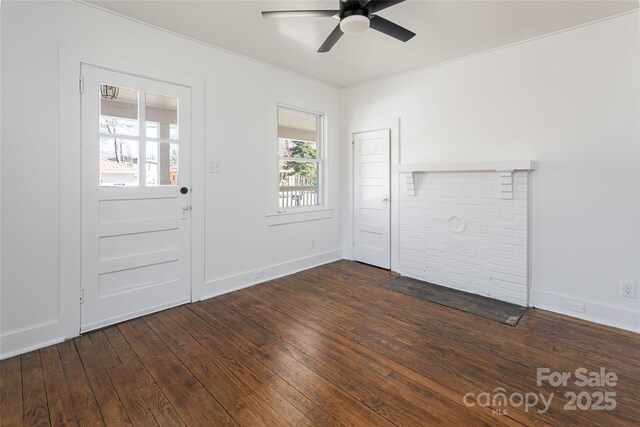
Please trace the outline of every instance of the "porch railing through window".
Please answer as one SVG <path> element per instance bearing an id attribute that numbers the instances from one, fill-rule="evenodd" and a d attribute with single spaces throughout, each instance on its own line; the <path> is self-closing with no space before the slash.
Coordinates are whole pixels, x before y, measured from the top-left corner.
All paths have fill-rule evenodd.
<path id="1" fill-rule="evenodd" d="M 296 207 L 313 206 L 318 204 L 318 188 L 315 186 L 281 186 L 279 192 L 279 208 Z"/>

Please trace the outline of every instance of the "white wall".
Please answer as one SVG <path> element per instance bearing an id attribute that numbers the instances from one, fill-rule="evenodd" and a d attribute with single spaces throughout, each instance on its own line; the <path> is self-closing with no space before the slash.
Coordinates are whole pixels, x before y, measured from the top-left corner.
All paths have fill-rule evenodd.
<path id="1" fill-rule="evenodd" d="M 400 162 L 405 163 L 512 160 L 536 160 L 536 169 L 532 174 L 532 300 L 534 305 L 634 330 L 640 330 L 640 300 L 619 296 L 619 279 L 638 280 L 640 222 L 639 145 L 639 27 L 638 12 L 629 14 L 450 63 L 347 89 L 342 96 L 344 123 L 349 127 L 384 119 L 401 117 Z M 569 300 L 585 304 L 585 313 L 569 312 Z M 349 213 L 345 213 L 345 232 L 350 234 Z"/>
<path id="2" fill-rule="evenodd" d="M 210 296 L 258 281 L 340 257 L 342 252 L 340 200 L 339 91 L 331 86 L 213 48 L 75 2 L 19 2 L 3 1 L 1 29 L 2 91 L 2 190 L 2 259 L 0 331 L 3 344 L 21 342 L 21 348 L 1 348 L 2 354 L 6 355 L 64 338 L 56 334 L 59 288 L 59 224 L 60 172 L 58 43 L 62 41 L 202 76 L 206 79 L 206 160 L 221 161 L 222 174 L 206 174 L 206 284 L 204 294 Z M 335 212 L 332 218 L 267 227 L 265 183 L 269 178 L 266 161 L 268 121 L 277 119 L 268 115 L 268 101 L 282 91 L 292 92 L 301 97 L 329 106 L 329 176 L 328 195 Z M 314 237 L 315 249 L 309 246 Z"/>

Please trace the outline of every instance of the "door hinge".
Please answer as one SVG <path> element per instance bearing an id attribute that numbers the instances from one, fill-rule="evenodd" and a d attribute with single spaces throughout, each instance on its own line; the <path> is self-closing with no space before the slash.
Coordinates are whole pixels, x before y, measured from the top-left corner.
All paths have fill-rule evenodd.
<path id="1" fill-rule="evenodd" d="M 83 94 L 84 92 L 84 77 L 82 76 L 80 76 L 79 81 L 79 90 L 80 94 Z"/>
<path id="2" fill-rule="evenodd" d="M 81 304 L 83 303 L 84 299 L 84 295 L 83 288 L 80 288 L 79 300 Z"/>
<path id="3" fill-rule="evenodd" d="M 352 149 L 355 149 L 355 140 L 352 140 Z"/>

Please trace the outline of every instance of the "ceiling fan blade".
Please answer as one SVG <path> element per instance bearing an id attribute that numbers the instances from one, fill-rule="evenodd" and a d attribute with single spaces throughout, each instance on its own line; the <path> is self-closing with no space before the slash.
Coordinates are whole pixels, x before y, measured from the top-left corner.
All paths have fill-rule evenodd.
<path id="1" fill-rule="evenodd" d="M 371 14 L 373 14 L 379 11 L 395 5 L 406 0 L 371 0 L 364 5 L 368 9 Z"/>
<path id="2" fill-rule="evenodd" d="M 344 33 L 341 31 L 339 23 L 318 50 L 317 53 L 324 53 L 330 51 L 333 46 L 334 46 Z"/>
<path id="3" fill-rule="evenodd" d="M 392 22 L 381 17 L 376 15 L 370 18 L 370 27 L 385 34 L 395 38 L 404 42 L 409 40 L 416 35 L 416 34 Z"/>
<path id="4" fill-rule="evenodd" d="M 332 17 L 340 13 L 340 10 L 284 10 L 282 11 L 263 11 L 262 14 L 263 18 L 285 18 L 308 17 Z"/>

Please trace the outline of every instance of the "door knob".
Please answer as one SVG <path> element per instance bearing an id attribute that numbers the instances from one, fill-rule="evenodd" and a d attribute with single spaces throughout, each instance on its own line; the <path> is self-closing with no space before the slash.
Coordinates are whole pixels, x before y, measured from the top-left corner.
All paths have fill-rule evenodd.
<path id="1" fill-rule="evenodd" d="M 388 196 L 386 196 L 381 200 L 386 203 L 390 201 L 390 197 Z"/>
<path id="2" fill-rule="evenodd" d="M 187 194 L 189 190 L 187 187 L 183 187 L 180 189 L 180 193 L 183 194 Z"/>

